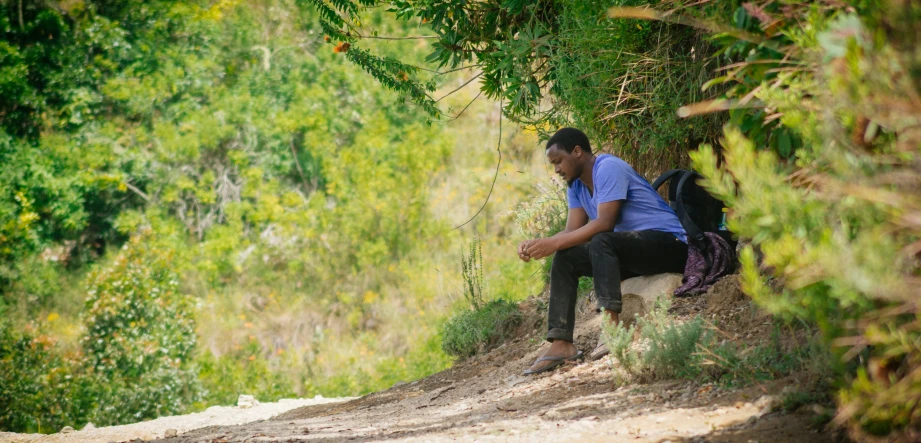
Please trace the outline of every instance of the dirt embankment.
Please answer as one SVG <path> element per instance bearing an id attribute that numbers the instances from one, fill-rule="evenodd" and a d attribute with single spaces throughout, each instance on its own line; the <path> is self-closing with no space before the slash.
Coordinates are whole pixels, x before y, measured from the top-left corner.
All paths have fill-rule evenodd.
<path id="1" fill-rule="evenodd" d="M 806 405 L 791 413 L 778 412 L 781 396 L 803 382 L 793 377 L 733 390 L 686 380 L 639 385 L 616 386 L 607 361 L 571 363 L 554 371 L 527 378 L 519 374 L 546 349 L 542 337 L 545 319 L 537 297 L 521 304 L 525 318 L 518 337 L 481 356 L 456 364 L 453 368 L 418 381 L 399 384 L 387 390 L 344 403 L 312 406 L 294 410 L 268 421 L 239 426 L 206 428 L 167 440 L 171 443 L 214 442 L 339 441 L 423 440 L 428 441 L 466 440 L 537 441 L 662 441 L 801 442 L 815 443 L 841 440 L 833 434 L 811 428 L 819 405 Z M 672 312 L 674 316 L 688 318 L 699 314 L 721 325 L 722 334 L 729 340 L 758 343 L 767 339 L 773 329 L 770 317 L 758 311 L 739 290 L 737 276 L 729 276 L 705 295 L 674 301 Z M 582 350 L 592 350 L 598 337 L 600 320 L 585 299 L 579 305 L 576 345 Z"/>
<path id="2" fill-rule="evenodd" d="M 543 338 L 546 294 L 521 303 L 524 319 L 515 338 L 485 354 L 460 363 L 450 369 L 421 380 L 396 385 L 387 390 L 344 402 L 313 405 L 292 410 L 269 420 L 231 426 L 218 423 L 162 440 L 171 443 L 285 442 L 296 441 L 437 441 L 460 440 L 536 441 L 638 441 L 794 442 L 816 443 L 842 440 L 839 436 L 812 427 L 820 405 L 806 405 L 789 414 L 778 411 L 783 393 L 802 388 L 803 381 L 795 376 L 734 390 L 682 379 L 648 384 L 616 385 L 608 361 L 571 363 L 548 373 L 527 377 L 520 375 L 545 349 Z M 677 318 L 690 318 L 698 314 L 718 325 L 725 340 L 755 344 L 766 341 L 773 330 L 770 317 L 758 311 L 739 289 L 736 275 L 719 282 L 707 295 L 675 300 L 671 312 Z M 579 303 L 576 345 L 585 351 L 593 349 L 599 334 L 600 319 L 585 299 Z M 127 441 L 136 437 L 128 436 L 110 441 Z"/>

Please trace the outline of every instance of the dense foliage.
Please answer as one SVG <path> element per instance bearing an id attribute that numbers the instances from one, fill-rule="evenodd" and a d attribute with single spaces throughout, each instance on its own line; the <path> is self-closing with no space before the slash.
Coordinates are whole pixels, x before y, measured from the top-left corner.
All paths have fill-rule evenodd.
<path id="1" fill-rule="evenodd" d="M 454 157 L 454 132 L 425 124 L 423 112 L 395 104 L 399 99 L 350 64 L 343 53 L 326 44 L 313 10 L 290 0 L 240 1 L 155 1 L 1 2 L 0 13 L 0 305 L 2 311 L 0 429 L 49 432 L 68 425 L 121 423 L 234 402 L 240 393 L 255 394 L 262 402 L 293 396 L 361 394 L 433 372 L 451 364 L 440 345 L 438 322 L 451 306 L 452 289 L 434 278 L 457 264 L 453 246 L 465 232 L 449 230 L 456 214 L 433 209 L 436 203 L 454 209 L 482 203 L 480 173 L 459 184 L 445 165 L 480 166 L 493 162 L 494 144 L 480 153 L 465 144 L 465 155 Z M 483 230 L 487 251 L 502 247 L 502 207 L 492 202 L 470 229 Z M 496 136 L 479 118 L 494 112 L 486 106 L 474 106 L 456 124 L 485 141 Z M 526 266 L 486 278 L 515 293 L 528 291 Z M 421 64 L 424 55 L 413 41 L 398 41 L 379 50 Z M 366 21 L 394 37 L 414 32 L 379 13 L 369 14 Z M 505 183 L 509 205 L 523 186 Z"/>
<path id="2" fill-rule="evenodd" d="M 65 426 L 89 421 L 89 412 L 95 409 L 100 388 L 105 381 L 83 372 L 79 356 L 64 356 L 55 350 L 55 339 L 47 335 L 37 335 L 32 331 L 18 331 L 5 317 L 0 319 L 0 428 L 11 430 L 38 432 L 55 432 Z"/>
<path id="3" fill-rule="evenodd" d="M 919 160 L 918 103 L 921 81 L 916 37 L 921 26 L 921 10 L 913 1 L 734 1 L 718 2 L 617 0 L 603 3 L 565 0 L 532 2 L 517 1 L 469 2 L 448 0 L 392 2 L 391 9 L 401 18 L 428 22 L 438 41 L 428 60 L 443 68 L 471 65 L 482 71 L 482 92 L 506 102 L 505 115 L 550 131 L 562 123 L 582 126 L 607 148 L 637 164 L 643 172 L 654 173 L 692 159 L 713 190 L 731 207 L 730 227 L 764 254 L 762 269 L 752 248 L 742 254 L 747 291 L 772 311 L 817 325 L 839 358 L 839 423 L 849 422 L 862 432 L 884 434 L 897 430 L 910 434 L 921 429 L 917 398 L 921 397 L 921 353 L 918 323 Z M 360 40 L 361 31 L 356 19 L 324 23 L 332 37 Z M 722 122 L 728 122 L 724 142 L 715 140 Z M 341 10 L 353 4 L 347 0 L 333 3 Z M 701 142 L 711 142 L 687 156 Z"/>
<path id="4" fill-rule="evenodd" d="M 814 324 L 837 357 L 839 422 L 876 434 L 918 431 L 921 381 L 917 294 L 919 271 L 919 93 L 921 86 L 917 41 L 921 12 L 914 2 L 900 0 L 703 2 L 679 0 L 523 1 L 335 0 L 55 2 L 46 1 L 0 3 L 0 310 L 0 366 L 0 427 L 46 431 L 68 420 L 77 425 L 125 402 L 133 416 L 109 415 L 112 423 L 189 407 L 199 392 L 189 374 L 197 366 L 203 401 L 232 401 L 238 390 L 254 386 L 267 396 L 361 393 L 445 367 L 437 323 L 446 303 L 432 294 L 446 292 L 438 266 L 458 261 L 447 255 L 460 236 L 448 226 L 465 222 L 488 195 L 493 195 L 476 225 L 494 236 L 486 241 L 484 291 L 494 296 L 527 287 L 529 269 L 489 257 L 509 236 L 496 204 L 507 195 L 488 193 L 494 162 L 469 145 L 492 135 L 481 127 L 492 118 L 450 73 L 472 71 L 484 95 L 502 102 L 504 115 L 544 134 L 563 124 L 580 125 L 599 146 L 626 158 L 648 175 L 691 161 L 730 208 L 729 227 L 755 246 L 743 254 L 745 289 L 772 312 Z M 521 210 L 518 225 L 531 235 L 559 229 L 562 214 L 555 187 Z M 459 142 L 421 120 L 477 112 Z M 116 388 L 149 383 L 136 398 L 101 390 L 100 375 L 125 381 Z M 194 312 L 161 329 L 130 326 L 132 322 Z M 460 163 L 473 170 L 462 187 L 441 173 Z M 179 392 L 160 396 L 158 376 L 178 373 Z M 512 161 L 529 158 L 513 142 Z M 515 172 L 500 162 L 497 178 Z M 418 106 L 390 106 L 401 98 Z"/>
<path id="5" fill-rule="evenodd" d="M 87 364 L 93 374 L 107 381 L 104 395 L 99 399 L 100 407 L 94 414 L 94 423 L 110 424 L 136 421 L 181 413 L 199 398 L 201 394 L 192 360 L 196 342 L 194 300 L 180 291 L 174 253 L 145 236 L 137 236 L 127 245 L 108 268 L 90 277 L 84 322 L 86 330 L 81 342 Z"/>
<path id="6" fill-rule="evenodd" d="M 712 149 L 704 147 L 692 157 L 708 178 L 709 186 L 734 207 L 730 227 L 760 245 L 769 274 L 778 279 L 772 284 L 766 281 L 751 248 L 741 254 L 746 288 L 762 305 L 785 315 L 807 319 L 821 328 L 827 340 L 841 350 L 845 367 L 839 397 L 842 407 L 839 420 L 852 418 L 867 432 L 885 434 L 897 429 L 921 427 L 915 402 L 921 393 L 921 332 L 918 328 L 917 296 L 919 268 L 917 244 L 921 236 L 918 225 L 910 220 L 919 215 L 918 138 L 904 122 L 919 116 L 916 104 L 908 104 L 918 93 L 909 69 L 914 55 L 901 52 L 887 40 L 877 38 L 855 14 L 837 14 L 812 32 L 798 57 L 805 65 L 755 95 L 778 113 L 784 125 L 798 132 L 805 144 L 797 153 L 797 167 L 784 166 L 772 153 L 758 152 L 753 143 L 737 130 L 726 131 L 724 167 L 719 169 Z"/>
<path id="7" fill-rule="evenodd" d="M 721 63 L 710 56 L 715 48 L 694 29 L 662 23 L 633 20 L 608 21 L 604 17 L 607 7 L 645 5 L 651 2 L 639 0 L 612 0 L 596 3 L 578 0 L 542 1 L 414 1 L 402 0 L 389 3 L 389 10 L 402 20 L 427 24 L 436 40 L 427 60 L 443 72 L 464 68 L 478 71 L 481 90 L 487 97 L 503 101 L 505 115 L 545 134 L 568 123 L 586 129 L 596 145 L 616 150 L 643 171 L 652 172 L 686 160 L 685 152 L 703 141 L 715 141 L 723 120 L 718 114 L 683 122 L 674 111 L 679 106 L 706 98 L 700 87 Z M 352 52 L 365 39 L 374 38 L 374 27 L 362 26 L 361 14 L 368 2 L 310 0 L 319 12 L 324 31 L 336 41 L 347 42 Z M 420 86 L 410 92 L 404 87 L 393 87 L 437 117 L 441 111 L 431 109 L 436 100 L 421 91 L 428 72 L 408 65 L 396 68 L 402 77 L 401 85 L 416 84 Z M 394 74 L 365 69 L 390 87 Z M 651 3 L 663 6 L 681 3 L 665 0 Z M 383 57 L 389 63 L 399 65 L 400 61 Z"/>

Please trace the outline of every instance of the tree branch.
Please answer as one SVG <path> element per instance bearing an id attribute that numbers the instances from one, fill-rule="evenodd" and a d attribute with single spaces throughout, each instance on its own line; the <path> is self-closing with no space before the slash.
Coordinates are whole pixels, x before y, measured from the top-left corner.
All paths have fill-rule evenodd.
<path id="1" fill-rule="evenodd" d="M 483 75 L 483 71 L 481 71 L 463 84 L 454 90 L 446 94 L 440 98 L 434 101 L 436 103 L 440 102 L 443 99 L 449 96 L 463 88 L 473 81 Z M 501 122 L 501 117 L 500 119 L 500 124 Z"/>
<path id="2" fill-rule="evenodd" d="M 448 121 L 452 121 L 457 119 L 482 95 L 482 91 L 479 91 L 476 97 L 475 97 L 455 116 L 451 117 Z"/>
<path id="3" fill-rule="evenodd" d="M 400 37 L 378 36 L 359 36 L 359 38 L 366 39 L 392 40 L 403 40 L 426 39 L 437 39 L 441 37 L 437 36 L 412 36 Z"/>
<path id="4" fill-rule="evenodd" d="M 126 188 L 132 191 L 141 197 L 146 201 L 150 202 L 151 200 L 149 196 L 138 188 L 131 184 L 127 182 L 123 182 L 126 187 Z"/>

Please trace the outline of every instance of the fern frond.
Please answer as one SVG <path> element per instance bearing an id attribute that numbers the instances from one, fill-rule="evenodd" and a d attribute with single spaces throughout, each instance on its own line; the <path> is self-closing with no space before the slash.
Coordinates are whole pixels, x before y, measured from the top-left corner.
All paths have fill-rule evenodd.
<path id="1" fill-rule="evenodd" d="M 349 0 L 329 0 L 336 8 L 345 13 L 351 18 L 353 18 L 357 15 L 358 8 L 356 4 Z M 316 1 L 322 1 L 318 0 Z"/>
<path id="2" fill-rule="evenodd" d="M 324 33 L 332 39 L 339 41 L 345 41 L 352 42 L 356 40 L 355 38 L 341 31 L 341 29 L 334 26 L 331 23 L 321 18 L 318 21 Z"/>
<path id="3" fill-rule="evenodd" d="M 416 68 L 393 59 L 377 56 L 365 50 L 353 47 L 346 54 L 347 58 L 370 74 L 387 88 L 402 94 L 424 110 L 431 116 L 436 118 L 440 118 L 440 111 L 426 91 L 426 86 L 408 77 L 409 73 L 416 72 Z"/>
<path id="4" fill-rule="evenodd" d="M 328 22 L 328 23 L 340 28 L 345 25 L 345 22 L 339 14 L 322 0 L 302 0 L 311 4 L 321 16 L 321 27 L 323 19 Z"/>

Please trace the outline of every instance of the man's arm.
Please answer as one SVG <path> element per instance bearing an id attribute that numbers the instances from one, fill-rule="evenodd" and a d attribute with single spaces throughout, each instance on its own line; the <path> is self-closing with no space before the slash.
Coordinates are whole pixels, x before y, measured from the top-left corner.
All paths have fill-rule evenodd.
<path id="1" fill-rule="evenodd" d="M 549 238 L 554 238 L 574 231 L 584 226 L 588 223 L 588 216 L 583 207 L 578 207 L 574 208 L 570 208 L 568 214 L 565 229 Z M 534 242 L 542 239 L 530 239 L 520 242 L 518 249 L 518 254 L 521 260 L 528 262 L 532 258 L 528 255 L 527 250 L 529 245 Z"/>
<path id="2" fill-rule="evenodd" d="M 598 218 L 587 223 L 588 218 L 583 208 L 571 209 L 567 222 L 567 226 L 565 230 L 549 238 L 538 239 L 523 243 L 519 247 L 519 254 L 522 259 L 538 259 L 546 257 L 560 250 L 589 242 L 593 236 L 599 233 L 612 231 L 616 223 L 623 200 L 617 200 L 598 204 Z M 577 214 L 573 217 L 575 211 L 581 212 L 581 217 Z"/>
<path id="3" fill-rule="evenodd" d="M 580 208 L 570 208 L 568 214 L 566 225 L 564 230 L 554 235 L 553 237 L 559 236 L 576 230 L 584 226 L 589 222 L 587 213 L 585 212 L 584 208 L 578 207 Z"/>

